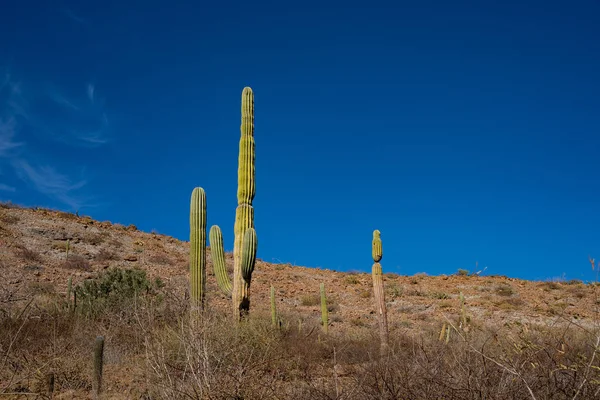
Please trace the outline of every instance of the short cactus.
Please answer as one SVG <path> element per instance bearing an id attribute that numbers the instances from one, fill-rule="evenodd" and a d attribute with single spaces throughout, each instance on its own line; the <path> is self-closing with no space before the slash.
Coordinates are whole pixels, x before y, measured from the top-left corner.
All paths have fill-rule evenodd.
<path id="1" fill-rule="evenodd" d="M 94 349 L 94 357 L 93 364 L 94 368 L 93 383 L 93 397 L 95 400 L 99 399 L 102 384 L 103 366 L 104 342 L 104 337 L 99 335 L 96 339 Z"/>
<path id="2" fill-rule="evenodd" d="M 206 276 L 205 268 L 206 264 L 206 197 L 204 189 L 200 187 L 197 187 L 192 191 L 190 209 L 190 249 L 189 253 L 190 267 L 190 295 L 192 303 L 192 310 L 202 310 L 204 307 Z"/>
<path id="3" fill-rule="evenodd" d="M 387 351 L 388 345 L 388 331 L 387 316 L 383 283 L 382 268 L 379 262 L 382 257 L 382 244 L 379 231 L 375 230 L 373 233 L 372 252 L 373 258 L 375 262 L 372 267 L 372 273 L 374 294 L 379 320 L 381 350 L 383 355 Z"/>
<path id="4" fill-rule="evenodd" d="M 238 320 L 250 310 L 250 291 L 251 276 L 255 265 L 257 246 L 257 240 L 254 228 L 254 210 L 252 206 L 252 202 L 255 195 L 255 152 L 254 129 L 254 96 L 251 88 L 245 87 L 242 93 L 242 106 L 241 136 L 239 144 L 238 185 L 237 195 L 238 199 L 234 229 L 235 236 L 233 253 L 234 261 L 233 282 L 230 282 L 226 270 L 224 250 L 222 244 L 222 237 L 219 226 L 211 227 L 210 241 L 211 245 L 211 254 L 219 287 L 232 298 L 234 315 Z"/>
<path id="5" fill-rule="evenodd" d="M 272 326 L 275 327 L 277 326 L 277 314 L 275 296 L 275 288 L 271 285 L 270 292 L 270 296 L 271 312 Z"/>
<path id="6" fill-rule="evenodd" d="M 324 333 L 328 333 L 328 326 L 329 322 L 328 317 L 328 311 L 326 295 L 325 290 L 324 283 L 320 284 L 321 307 L 321 312 L 322 324 Z"/>

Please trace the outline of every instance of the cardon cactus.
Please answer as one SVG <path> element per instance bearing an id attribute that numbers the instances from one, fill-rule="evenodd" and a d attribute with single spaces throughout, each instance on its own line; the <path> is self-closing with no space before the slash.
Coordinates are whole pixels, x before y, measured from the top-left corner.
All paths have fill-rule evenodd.
<path id="1" fill-rule="evenodd" d="M 206 273 L 205 269 L 206 265 L 206 197 L 204 189 L 200 187 L 196 187 L 192 192 L 190 207 L 190 249 L 189 253 L 190 271 L 190 293 L 193 311 L 204 308 L 205 289 L 206 281 Z"/>
<path id="2" fill-rule="evenodd" d="M 255 194 L 255 152 L 254 129 L 254 96 L 251 88 L 247 87 L 242 91 L 241 126 L 241 138 L 239 144 L 238 185 L 237 195 L 238 203 L 234 228 L 234 244 L 233 255 L 234 259 L 233 282 L 229 280 L 226 267 L 222 235 L 219 226 L 211 227 L 210 237 L 211 253 L 218 284 L 226 295 L 231 295 L 234 315 L 238 319 L 248 312 L 250 307 L 250 290 L 251 276 L 255 265 L 257 246 L 257 239 L 254 227 L 254 210 L 252 204 Z"/>
<path id="3" fill-rule="evenodd" d="M 386 353 L 388 346 L 388 333 L 387 316 L 384 291 L 383 283 L 382 268 L 379 262 L 382 257 L 382 244 L 379 231 L 376 229 L 373 233 L 372 252 L 373 259 L 375 262 L 372 267 L 372 272 L 374 295 L 378 314 L 380 334 L 381 350 L 382 354 Z"/>

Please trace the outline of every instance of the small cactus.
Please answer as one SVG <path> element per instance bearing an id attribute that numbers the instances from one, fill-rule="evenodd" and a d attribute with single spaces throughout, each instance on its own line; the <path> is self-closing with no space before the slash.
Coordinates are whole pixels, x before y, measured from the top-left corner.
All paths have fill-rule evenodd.
<path id="1" fill-rule="evenodd" d="M 202 310 L 204 307 L 206 276 L 205 268 L 206 264 L 206 197 L 204 189 L 200 187 L 196 187 L 192 192 L 190 207 L 190 251 L 189 255 L 190 261 L 190 292 L 192 304 L 192 310 Z"/>
<path id="2" fill-rule="evenodd" d="M 385 300 L 385 296 L 383 284 L 382 268 L 379 262 L 382 257 L 382 244 L 379 231 L 375 230 L 373 233 L 372 250 L 372 255 L 375 262 L 372 267 L 372 275 L 375 300 L 378 314 L 380 333 L 381 351 L 384 356 L 388 347 L 389 332 L 388 334 L 387 314 Z"/>
<path id="3" fill-rule="evenodd" d="M 324 283 L 320 284 L 321 307 L 321 314 L 323 329 L 324 333 L 328 333 L 328 326 L 329 322 L 328 317 L 328 312 L 327 301 L 325 291 Z"/>
<path id="4" fill-rule="evenodd" d="M 69 277 L 68 279 L 67 292 L 67 307 L 70 311 L 73 307 L 71 300 L 71 294 L 73 293 L 72 286 L 72 277 Z"/>
<path id="5" fill-rule="evenodd" d="M 94 349 L 94 360 L 93 367 L 94 365 L 93 386 L 93 397 L 95 400 L 99 399 L 102 384 L 103 366 L 104 336 L 98 336 L 96 339 Z"/>
<path id="6" fill-rule="evenodd" d="M 459 293 L 460 305 L 460 310 L 461 314 L 460 319 L 460 328 L 465 331 L 468 330 L 467 325 L 467 318 L 465 306 L 465 298 L 462 292 Z"/>
<path id="7" fill-rule="evenodd" d="M 272 326 L 275 327 L 277 326 L 277 314 L 275 296 L 275 288 L 271 285 L 270 292 L 270 298 L 271 310 Z"/>
<path id="8" fill-rule="evenodd" d="M 68 262 L 68 258 L 70 247 L 70 241 L 68 238 L 65 245 L 66 255 L 66 259 Z"/>

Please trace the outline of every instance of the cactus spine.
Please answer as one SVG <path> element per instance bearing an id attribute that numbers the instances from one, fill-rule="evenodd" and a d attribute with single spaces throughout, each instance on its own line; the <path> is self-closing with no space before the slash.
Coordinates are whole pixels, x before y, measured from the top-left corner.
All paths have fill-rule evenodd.
<path id="1" fill-rule="evenodd" d="M 372 255 L 374 262 L 372 268 L 372 272 L 374 295 L 378 314 L 380 334 L 381 350 L 382 354 L 385 355 L 388 347 L 388 333 L 387 316 L 383 283 L 382 268 L 379 262 L 382 257 L 382 243 L 379 230 L 375 230 L 373 233 L 372 250 Z"/>
<path id="2" fill-rule="evenodd" d="M 190 251 L 189 255 L 190 259 L 190 292 L 193 311 L 203 309 L 204 305 L 206 278 L 206 273 L 205 269 L 206 263 L 206 197 L 204 189 L 200 187 L 196 187 L 192 192 L 190 207 Z"/>
<path id="3" fill-rule="evenodd" d="M 324 283 L 320 284 L 321 307 L 321 313 L 323 329 L 324 333 L 328 333 L 328 314 L 327 301 L 325 291 Z"/>
<path id="4" fill-rule="evenodd" d="M 95 400 L 99 399 L 102 384 L 103 364 L 104 338 L 103 336 L 98 336 L 96 339 L 94 349 L 94 365 L 93 388 L 93 397 Z"/>
<path id="5" fill-rule="evenodd" d="M 238 187 L 237 192 L 238 204 L 234 228 L 234 248 L 233 252 L 234 260 L 233 282 L 229 281 L 227 274 L 222 239 L 218 226 L 211 227 L 211 253 L 218 282 L 220 287 L 227 295 L 231 294 L 234 316 L 238 320 L 250 310 L 250 290 L 251 276 L 255 265 L 257 246 L 257 239 L 254 227 L 254 210 L 252 204 L 255 194 L 255 152 L 254 129 L 254 96 L 251 88 L 245 87 L 242 93 L 241 120 L 241 136 L 239 144 L 238 177 Z"/>

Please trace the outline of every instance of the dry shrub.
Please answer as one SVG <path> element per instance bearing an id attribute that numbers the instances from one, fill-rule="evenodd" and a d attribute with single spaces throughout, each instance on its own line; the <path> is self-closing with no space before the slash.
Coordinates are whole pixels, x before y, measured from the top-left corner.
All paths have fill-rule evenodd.
<path id="1" fill-rule="evenodd" d="M 22 259 L 29 262 L 42 262 L 42 257 L 40 253 L 34 250 L 28 248 L 24 246 L 20 246 L 18 247 L 17 248 L 18 256 Z"/>
<path id="2" fill-rule="evenodd" d="M 6 212 L 2 212 L 1 214 L 0 212 L 0 222 L 2 222 L 6 224 L 14 224 L 20 221 L 20 217 L 19 217 L 16 215 L 10 214 Z"/>
<path id="3" fill-rule="evenodd" d="M 162 253 L 158 253 L 150 257 L 148 260 L 151 263 L 161 265 L 171 265 L 174 263 L 173 262 L 166 254 Z"/>
<path id="4" fill-rule="evenodd" d="M 61 264 L 61 268 L 75 270 L 80 270 L 85 271 L 90 270 L 90 264 L 88 260 L 83 257 L 79 255 L 70 255 L 68 259 Z"/>
<path id="5" fill-rule="evenodd" d="M 106 249 L 102 249 L 94 256 L 94 260 L 101 262 L 106 261 L 113 261 L 118 259 L 118 255 L 114 252 Z"/>

